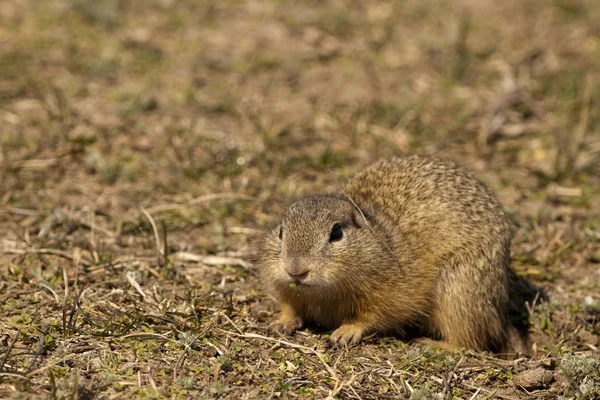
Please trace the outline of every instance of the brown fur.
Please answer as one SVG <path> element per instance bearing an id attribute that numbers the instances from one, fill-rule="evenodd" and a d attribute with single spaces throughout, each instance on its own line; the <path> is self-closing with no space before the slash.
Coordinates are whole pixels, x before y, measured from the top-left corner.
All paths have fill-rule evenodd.
<path id="1" fill-rule="evenodd" d="M 510 252 L 511 228 L 503 209 L 493 193 L 469 173 L 459 168 L 452 162 L 434 158 L 409 156 L 382 160 L 362 171 L 349 181 L 342 195 L 325 195 L 302 198 L 289 205 L 283 213 L 281 226 L 264 236 L 260 265 L 263 279 L 280 304 L 283 314 L 273 327 L 289 334 L 309 322 L 334 330 L 330 340 L 335 344 L 354 344 L 369 332 L 403 331 L 407 327 L 417 328 L 432 338 L 440 338 L 455 346 L 484 350 L 503 350 L 507 341 L 515 335 L 508 319 L 510 276 Z M 334 224 L 341 224 L 342 239 L 329 241 Z"/>

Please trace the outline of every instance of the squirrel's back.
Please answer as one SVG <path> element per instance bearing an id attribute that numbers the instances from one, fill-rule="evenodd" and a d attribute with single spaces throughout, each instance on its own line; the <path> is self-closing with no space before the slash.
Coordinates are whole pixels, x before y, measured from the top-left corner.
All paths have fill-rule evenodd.
<path id="1" fill-rule="evenodd" d="M 451 161 L 434 157 L 424 157 L 414 155 L 379 160 L 354 176 L 348 183 L 345 190 L 346 195 L 360 206 L 373 213 L 386 228 L 390 230 L 395 238 L 404 241 L 407 237 L 418 238 L 420 247 L 433 245 L 445 248 L 439 250 L 448 251 L 478 243 L 477 248 L 488 242 L 510 242 L 511 234 L 511 226 L 501 205 L 492 191 L 467 170 L 460 167 Z"/>

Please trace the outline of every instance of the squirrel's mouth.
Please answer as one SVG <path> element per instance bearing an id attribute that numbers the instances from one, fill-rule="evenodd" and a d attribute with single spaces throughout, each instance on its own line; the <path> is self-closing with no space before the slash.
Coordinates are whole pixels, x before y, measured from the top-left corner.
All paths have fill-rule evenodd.
<path id="1" fill-rule="evenodd" d="M 298 289 L 298 288 L 310 286 L 310 285 L 305 282 L 299 281 L 293 281 L 288 284 L 288 286 L 292 289 Z"/>
<path id="2" fill-rule="evenodd" d="M 283 281 L 282 283 L 285 288 L 291 290 L 313 291 L 317 290 L 324 289 L 326 286 L 325 282 L 315 279 L 311 279 L 307 280 L 291 280 Z"/>
<path id="3" fill-rule="evenodd" d="M 285 282 L 283 282 L 283 285 L 287 288 L 294 290 L 298 290 L 307 289 L 315 286 L 314 285 L 314 284 L 305 280 L 289 280 Z"/>
<path id="4" fill-rule="evenodd" d="M 311 273 L 307 272 L 306 273 L 293 275 L 294 274 L 285 273 L 285 275 L 279 276 L 279 284 L 282 285 L 285 289 L 298 290 L 308 290 L 322 285 L 322 283 L 318 276 Z"/>

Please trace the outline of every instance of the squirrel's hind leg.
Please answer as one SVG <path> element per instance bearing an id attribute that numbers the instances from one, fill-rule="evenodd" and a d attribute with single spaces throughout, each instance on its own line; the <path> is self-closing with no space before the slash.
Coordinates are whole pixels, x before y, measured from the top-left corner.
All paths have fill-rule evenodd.
<path id="1" fill-rule="evenodd" d="M 456 253 L 441 266 L 439 284 L 435 293 L 435 306 L 430 323 L 430 330 L 439 335 L 453 346 L 479 350 L 504 351 L 511 325 L 508 317 L 509 289 L 508 253 L 501 249 L 494 250 L 483 253 Z"/>

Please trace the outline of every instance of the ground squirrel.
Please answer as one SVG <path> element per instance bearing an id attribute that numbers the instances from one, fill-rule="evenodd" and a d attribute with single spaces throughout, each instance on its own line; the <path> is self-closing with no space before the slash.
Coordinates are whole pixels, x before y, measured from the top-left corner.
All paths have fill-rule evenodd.
<path id="1" fill-rule="evenodd" d="M 354 176 L 340 195 L 317 195 L 296 200 L 284 210 L 281 223 L 263 237 L 260 264 L 262 278 L 279 303 L 282 313 L 273 328 L 289 334 L 309 323 L 334 330 L 329 340 L 335 345 L 356 344 L 366 333 L 417 330 L 427 336 L 445 341 L 451 346 L 497 351 L 504 349 L 510 335 L 509 309 L 511 226 L 496 196 L 469 172 L 446 160 L 416 156 L 404 156 L 379 161 Z"/>

